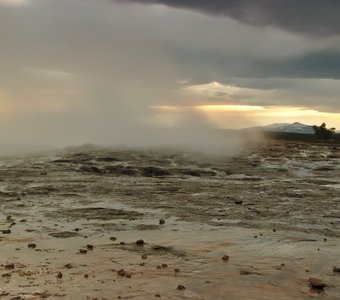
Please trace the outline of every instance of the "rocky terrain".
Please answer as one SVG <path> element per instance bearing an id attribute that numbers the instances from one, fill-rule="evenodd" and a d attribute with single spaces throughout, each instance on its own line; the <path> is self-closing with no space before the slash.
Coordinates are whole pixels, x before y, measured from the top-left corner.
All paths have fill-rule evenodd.
<path id="1" fill-rule="evenodd" d="M 318 144 L 291 142 L 268 142 L 261 145 L 246 148 L 232 157 L 206 155 L 167 150 L 126 150 L 93 148 L 89 149 L 76 148 L 61 152 L 22 157 L 5 157 L 0 160 L 0 299 L 212 299 L 312 299 L 316 297 L 340 300 L 340 146 L 329 144 Z"/>

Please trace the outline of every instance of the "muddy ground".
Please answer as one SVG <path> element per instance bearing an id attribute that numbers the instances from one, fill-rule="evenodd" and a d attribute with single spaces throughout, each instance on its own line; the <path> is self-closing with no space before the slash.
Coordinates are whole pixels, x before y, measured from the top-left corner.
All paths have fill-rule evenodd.
<path id="1" fill-rule="evenodd" d="M 4 157 L 0 161 L 0 299 L 247 299 L 340 299 L 340 273 L 332 269 L 340 265 L 340 146 L 329 144 L 315 144 L 270 141 L 261 145 L 244 148 L 231 157 L 219 156 L 209 157 L 204 155 L 164 150 L 119 150 L 95 148 L 74 148 L 56 153 L 22 157 Z M 321 279 L 326 286 L 323 290 L 311 288 L 309 280 L 312 276 Z"/>

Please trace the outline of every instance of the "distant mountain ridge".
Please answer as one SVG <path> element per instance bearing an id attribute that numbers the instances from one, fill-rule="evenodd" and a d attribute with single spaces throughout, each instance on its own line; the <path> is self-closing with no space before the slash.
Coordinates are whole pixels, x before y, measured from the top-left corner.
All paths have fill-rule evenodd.
<path id="1" fill-rule="evenodd" d="M 245 130 L 255 130 L 271 132 L 286 133 L 310 134 L 314 134 L 313 126 L 300 123 L 301 122 L 295 122 L 293 123 L 277 123 L 264 126 L 260 126 L 256 127 L 248 128 Z"/>

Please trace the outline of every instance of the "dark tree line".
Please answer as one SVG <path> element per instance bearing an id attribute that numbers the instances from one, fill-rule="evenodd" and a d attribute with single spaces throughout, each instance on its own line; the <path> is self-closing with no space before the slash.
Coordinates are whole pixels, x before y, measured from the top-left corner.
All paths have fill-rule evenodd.
<path id="1" fill-rule="evenodd" d="M 313 129 L 315 134 L 318 139 L 325 139 L 323 140 L 331 139 L 332 137 L 335 133 L 336 129 L 334 128 L 327 128 L 325 123 L 323 123 L 319 126 L 313 125 Z"/>

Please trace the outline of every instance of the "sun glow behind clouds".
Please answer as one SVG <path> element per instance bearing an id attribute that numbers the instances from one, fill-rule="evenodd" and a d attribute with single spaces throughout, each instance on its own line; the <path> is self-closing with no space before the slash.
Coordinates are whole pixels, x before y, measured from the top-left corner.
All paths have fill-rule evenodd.
<path id="1" fill-rule="evenodd" d="M 219 128 L 231 128 L 236 129 L 253 126 L 261 125 L 265 125 L 273 123 L 291 123 L 297 121 L 308 124 L 318 124 L 323 122 L 340 129 L 340 113 L 328 113 L 302 107 L 286 107 L 264 106 L 240 105 L 219 105 L 178 106 L 154 106 L 152 108 L 162 114 L 176 114 L 194 112 L 198 112 L 202 114 L 212 123 Z"/>

